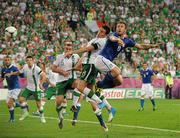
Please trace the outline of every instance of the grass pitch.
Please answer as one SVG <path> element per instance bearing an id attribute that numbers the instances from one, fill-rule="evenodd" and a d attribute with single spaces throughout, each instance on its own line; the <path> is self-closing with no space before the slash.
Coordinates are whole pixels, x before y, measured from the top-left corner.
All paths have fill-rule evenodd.
<path id="1" fill-rule="evenodd" d="M 9 113 L 4 101 L 0 101 L 0 138 L 180 138 L 180 100 L 156 100 L 157 106 L 157 110 L 152 112 L 152 105 L 148 99 L 145 100 L 145 110 L 141 112 L 137 111 L 139 107 L 139 99 L 124 99 L 122 100 L 109 100 L 110 103 L 117 109 L 117 113 L 112 123 L 108 124 L 109 132 L 104 132 L 98 122 L 96 117 L 93 112 L 90 106 L 87 102 L 83 102 L 81 110 L 79 114 L 79 122 L 74 126 L 71 125 L 72 113 L 70 109 L 72 102 L 71 100 L 68 101 L 67 114 L 64 121 L 64 126 L 62 130 L 59 129 L 57 125 L 58 121 L 57 118 L 57 114 L 55 110 L 55 106 L 54 101 L 48 101 L 45 106 L 45 114 L 47 123 L 45 124 L 40 123 L 40 119 L 36 117 L 30 116 L 22 122 L 18 120 L 20 116 L 21 112 L 20 108 L 15 108 L 15 123 L 8 123 Z M 34 101 L 28 101 L 30 108 L 30 115 L 32 112 L 37 110 Z M 108 117 L 107 111 L 104 108 L 103 113 L 104 120 L 107 121 Z"/>

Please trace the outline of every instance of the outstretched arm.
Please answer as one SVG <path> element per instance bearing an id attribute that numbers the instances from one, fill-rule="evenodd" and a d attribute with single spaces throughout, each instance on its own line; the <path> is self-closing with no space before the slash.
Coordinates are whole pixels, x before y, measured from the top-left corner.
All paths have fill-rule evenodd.
<path id="1" fill-rule="evenodd" d="M 75 65 L 73 69 L 77 71 L 82 71 L 82 63 L 83 57 L 81 57 L 78 61 L 76 65 Z"/>
<path id="2" fill-rule="evenodd" d="M 65 52 L 65 57 L 69 56 L 73 54 L 78 54 L 87 52 L 91 51 L 96 50 L 96 45 L 95 47 L 92 43 L 92 45 L 86 46 L 85 45 L 79 49 L 78 50 L 70 51 L 66 53 Z M 97 48 L 98 48 L 98 47 L 97 46 Z"/>
<path id="3" fill-rule="evenodd" d="M 142 50 L 145 50 L 153 48 L 159 48 L 159 44 L 136 44 L 135 47 Z"/>

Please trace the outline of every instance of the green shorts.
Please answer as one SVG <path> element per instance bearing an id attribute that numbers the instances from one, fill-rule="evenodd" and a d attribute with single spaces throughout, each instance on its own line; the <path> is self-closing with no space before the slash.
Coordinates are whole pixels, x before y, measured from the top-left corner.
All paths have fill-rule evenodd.
<path id="1" fill-rule="evenodd" d="M 49 87 L 45 92 L 45 94 L 46 96 L 45 95 L 46 99 L 50 100 L 53 95 L 56 95 L 56 87 Z"/>
<path id="2" fill-rule="evenodd" d="M 93 84 L 93 86 L 96 82 L 96 78 L 98 74 L 98 71 L 94 65 L 95 64 L 83 64 L 83 68 L 80 78 L 81 80 L 85 80 L 88 84 Z"/>
<path id="3" fill-rule="evenodd" d="M 57 88 L 56 95 L 65 95 L 67 90 L 70 89 L 72 89 L 72 87 L 71 87 L 73 83 L 75 80 L 76 79 L 69 79 L 69 80 L 57 83 L 56 86 Z"/>
<path id="4" fill-rule="evenodd" d="M 26 98 L 26 100 L 32 95 L 33 95 L 36 101 L 40 101 L 41 99 L 41 91 L 32 91 L 26 88 L 21 92 L 20 96 Z"/>

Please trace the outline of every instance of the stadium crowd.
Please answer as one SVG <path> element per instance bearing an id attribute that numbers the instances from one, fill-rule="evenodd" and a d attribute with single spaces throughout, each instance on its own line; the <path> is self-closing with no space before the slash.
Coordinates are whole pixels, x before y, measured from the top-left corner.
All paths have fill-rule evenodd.
<path id="1" fill-rule="evenodd" d="M 37 59 L 37 61 L 47 63 L 47 66 L 55 60 L 56 55 L 63 52 L 63 42 L 68 36 L 74 41 L 74 48 L 78 48 L 83 44 L 88 42 L 92 36 L 90 36 L 85 32 L 88 30 L 85 25 L 85 20 L 94 20 L 110 26 L 112 31 L 115 29 L 115 22 L 121 19 L 128 23 L 128 37 L 132 38 L 139 43 L 160 43 L 160 49 L 154 49 L 139 51 L 135 49 L 126 49 L 122 55 L 121 55 L 115 60 L 116 64 L 122 67 L 123 76 L 127 77 L 136 74 L 138 66 L 145 60 L 149 62 L 152 67 L 163 73 L 166 70 L 171 71 L 173 75 L 180 76 L 180 40 L 179 35 L 180 31 L 179 22 L 179 9 L 178 1 L 174 0 L 112 0 L 45 0 L 18 0 L 14 1 L 10 0 L 2 0 L 0 7 L 1 22 L 0 23 L 0 31 L 2 35 L 6 27 L 10 26 L 14 26 L 18 29 L 18 34 L 15 40 L 11 42 L 4 41 L 4 36 L 0 35 L 0 66 L 3 66 L 3 57 L 8 54 L 12 56 L 15 64 L 19 67 L 25 63 L 25 56 L 31 53 L 35 55 Z M 161 73 L 159 73 L 160 77 Z"/>

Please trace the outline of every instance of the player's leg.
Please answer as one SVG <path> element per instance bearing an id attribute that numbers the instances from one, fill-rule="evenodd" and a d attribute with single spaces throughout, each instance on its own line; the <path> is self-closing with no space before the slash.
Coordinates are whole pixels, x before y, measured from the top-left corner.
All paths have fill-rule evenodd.
<path id="1" fill-rule="evenodd" d="M 23 109 L 23 113 L 22 116 L 18 119 L 21 121 L 25 119 L 29 114 L 29 109 L 26 99 L 30 96 L 32 95 L 31 91 L 26 88 L 27 89 L 24 89 L 21 93 L 19 97 L 19 102 L 21 106 L 22 111 Z"/>
<path id="2" fill-rule="evenodd" d="M 40 119 L 42 123 L 46 123 L 46 121 L 44 115 L 44 108 L 43 108 L 41 100 L 42 100 L 42 92 L 40 91 L 36 91 L 38 92 L 34 92 L 34 94 L 33 94 L 36 101 L 36 104 L 40 115 Z"/>
<path id="3" fill-rule="evenodd" d="M 94 91 L 87 87 L 87 84 L 91 84 L 92 83 L 88 81 L 91 81 L 93 77 L 94 80 L 94 76 L 96 77 L 98 72 L 94 65 L 92 64 L 86 64 L 88 65 L 83 65 L 83 70 L 80 77 L 82 79 L 78 81 L 77 89 L 81 92 L 85 94 L 85 95 L 99 104 L 99 108 L 103 108 L 105 106 L 103 102 L 102 102 L 98 96 L 96 96 Z"/>
<path id="4" fill-rule="evenodd" d="M 14 122 L 14 99 L 9 97 L 8 96 L 7 102 L 7 106 L 9 110 L 10 118 L 9 117 L 9 122 Z"/>
<path id="5" fill-rule="evenodd" d="M 72 124 L 74 127 L 77 121 L 79 112 L 81 108 L 81 101 L 83 100 L 84 94 L 82 93 L 76 88 L 79 82 L 79 79 L 78 79 L 74 80 L 74 81 L 71 86 L 73 88 L 75 88 L 73 92 L 73 104 L 71 108 L 71 110 L 73 113 L 74 111 L 73 116 Z"/>
<path id="6" fill-rule="evenodd" d="M 113 107 L 111 105 L 103 95 L 101 95 L 102 91 L 102 89 L 95 86 L 95 92 L 98 97 L 100 97 L 100 98 L 103 102 L 104 104 L 105 102 L 106 108 L 108 111 L 109 115 L 108 122 L 112 122 L 113 119 L 116 113 L 116 109 Z"/>
<path id="7" fill-rule="evenodd" d="M 144 100 L 146 93 L 147 90 L 145 89 L 147 89 L 146 84 L 142 84 L 141 92 L 140 103 L 140 107 L 139 111 L 143 111 L 144 109 L 144 103 L 145 101 Z"/>
<path id="8" fill-rule="evenodd" d="M 118 67 L 114 67 L 112 70 L 107 73 L 102 81 L 97 82 L 97 86 L 100 88 L 111 88 L 122 84 L 123 80 L 123 79 L 120 73 L 120 69 Z"/>
<path id="9" fill-rule="evenodd" d="M 153 96 L 153 85 L 152 87 L 149 83 L 148 89 L 148 93 L 147 94 L 150 99 L 151 102 L 153 107 L 153 111 L 157 110 L 156 109 L 156 105 L 155 100 Z"/>
<path id="10" fill-rule="evenodd" d="M 71 111 L 75 112 L 73 113 L 73 117 L 72 124 L 74 127 L 77 121 L 78 117 L 81 107 L 81 102 L 83 99 L 84 95 L 82 94 L 80 94 L 80 96 L 77 100 L 76 106 L 71 108 L 71 109 Z M 72 108 L 76 108 L 74 109 L 72 109 Z M 74 98 L 73 101 L 74 103 Z"/>
<path id="11" fill-rule="evenodd" d="M 116 109 L 113 107 L 111 105 L 103 95 L 101 95 L 100 98 L 105 104 L 106 106 L 107 111 L 108 109 L 109 116 L 108 121 L 109 123 L 112 122 L 113 119 L 116 113 Z"/>
<path id="12" fill-rule="evenodd" d="M 102 88 L 111 88 L 116 86 L 122 84 L 123 79 L 122 78 L 120 69 L 113 63 L 107 59 L 103 57 L 99 56 L 101 57 L 97 57 L 95 61 L 95 67 L 102 73 L 106 74 L 103 80 L 102 81 L 98 81 L 97 83 L 97 87 Z"/>
<path id="13" fill-rule="evenodd" d="M 62 110 L 63 115 L 67 114 L 66 113 L 67 103 L 66 95 L 64 95 L 64 99 L 62 103 L 61 102 Z"/>
<path id="14" fill-rule="evenodd" d="M 82 98 L 79 97 L 82 95 L 84 95 L 80 92 L 79 91 L 76 87 L 73 92 L 73 104 L 71 108 L 72 113 L 73 112 L 77 112 L 77 106 L 81 105 Z"/>
<path id="15" fill-rule="evenodd" d="M 102 116 L 101 111 L 98 111 L 98 107 L 97 104 L 90 99 L 89 100 L 89 101 L 95 114 L 98 119 L 98 120 L 100 123 L 100 124 L 104 130 L 105 131 L 107 132 L 108 130 L 108 128 L 104 121 Z"/>
<path id="16" fill-rule="evenodd" d="M 58 116 L 59 121 L 58 124 L 59 128 L 62 129 L 63 127 L 63 121 L 64 117 L 63 110 L 65 108 L 63 103 L 64 99 L 64 94 L 65 96 L 67 85 L 68 87 L 69 81 L 68 83 L 69 79 L 68 81 L 64 81 L 59 83 L 56 85 L 57 89 L 56 96 L 56 109 Z"/>
<path id="17" fill-rule="evenodd" d="M 49 87 L 46 91 L 41 93 L 42 98 L 41 101 L 41 105 L 44 109 L 44 107 L 46 103 L 46 101 L 51 99 L 53 95 L 56 95 L 56 87 Z M 39 109 L 37 111 L 32 113 L 34 116 L 40 116 Z"/>
<path id="18" fill-rule="evenodd" d="M 16 106 L 15 102 L 18 98 L 19 92 L 20 94 L 20 89 L 12 89 L 14 90 L 10 90 L 8 93 L 7 101 L 7 105 L 9 110 L 10 116 L 9 122 L 14 122 L 14 107 Z"/>

